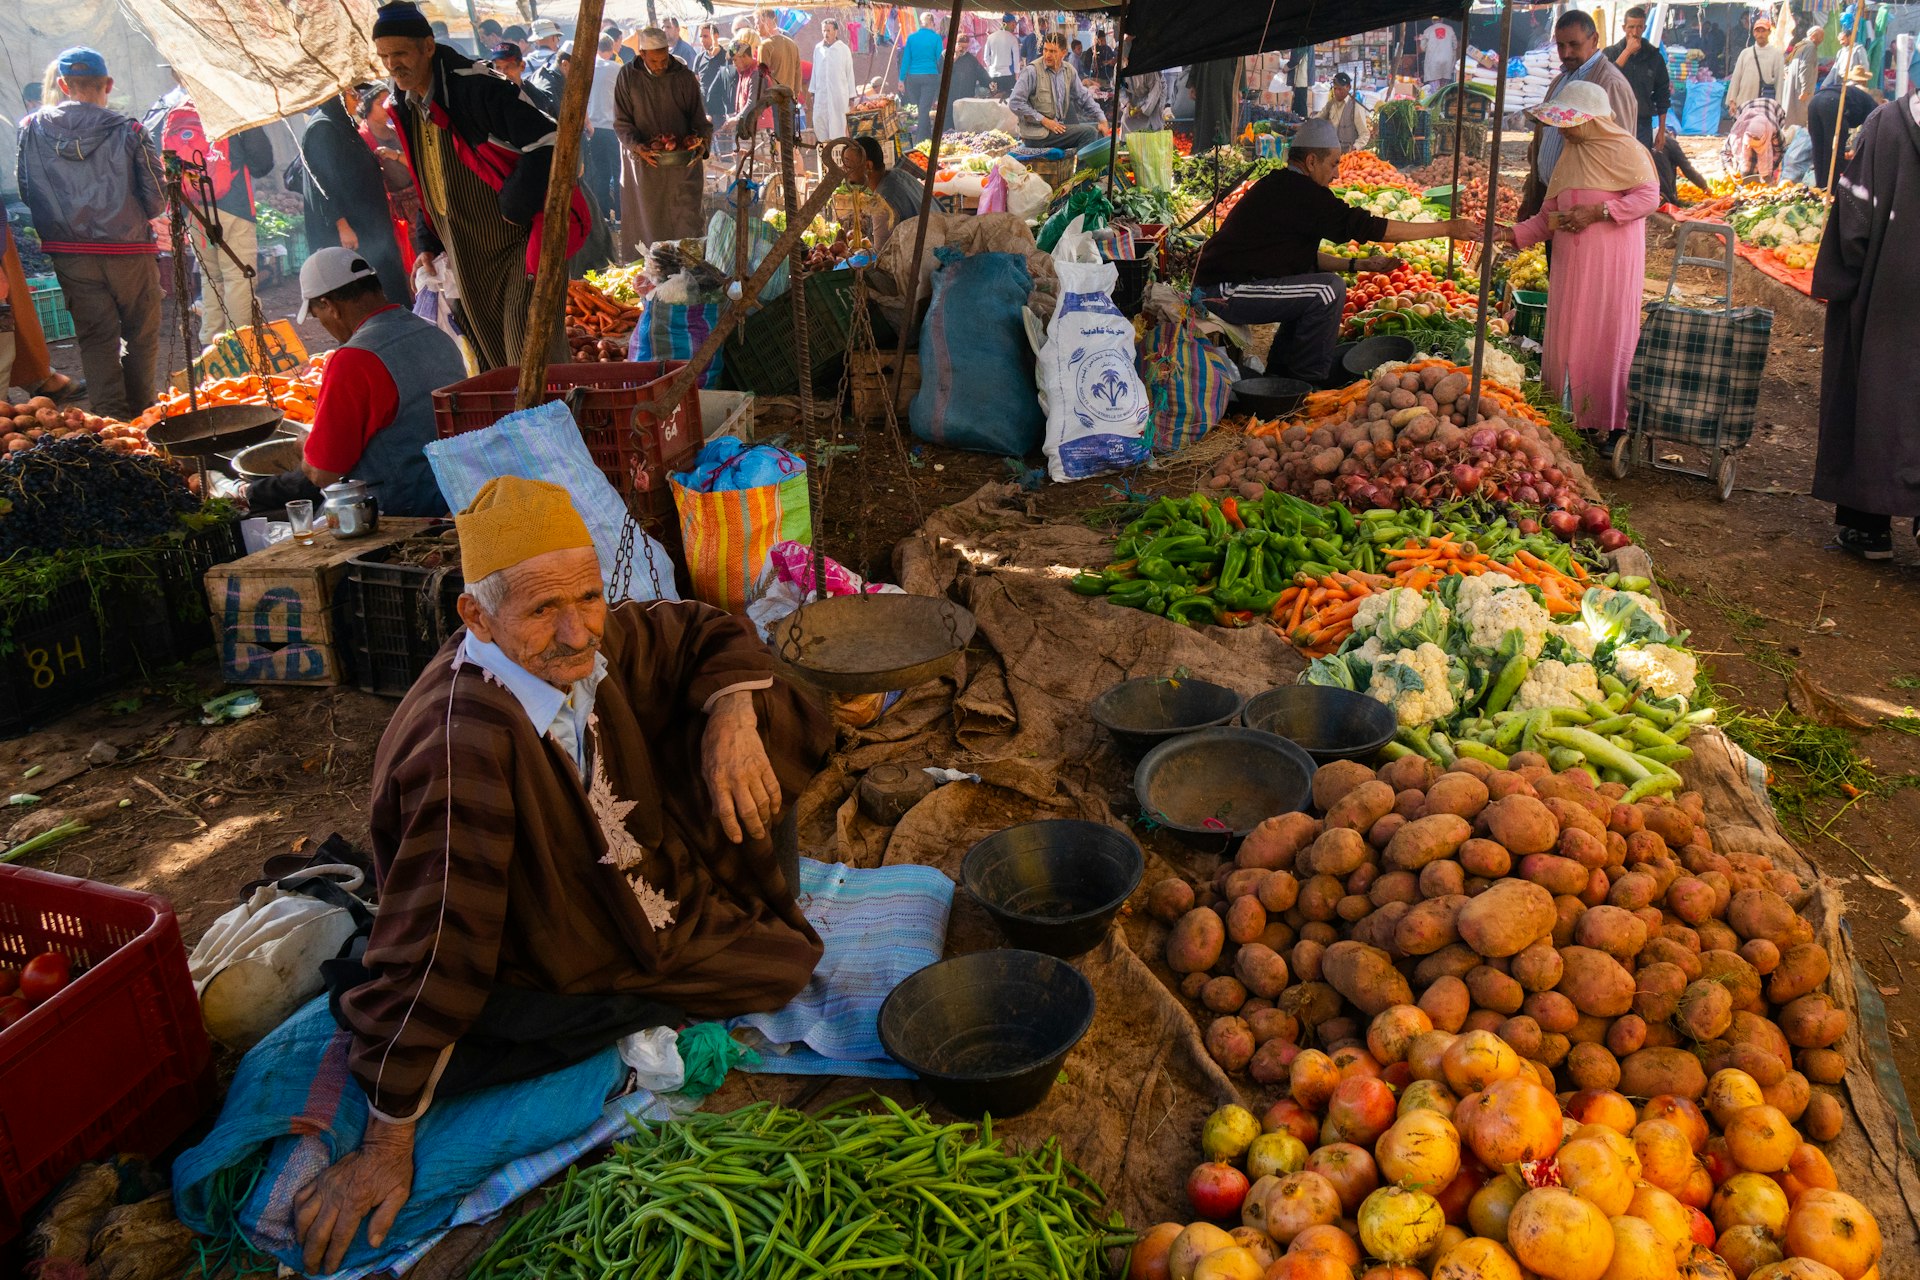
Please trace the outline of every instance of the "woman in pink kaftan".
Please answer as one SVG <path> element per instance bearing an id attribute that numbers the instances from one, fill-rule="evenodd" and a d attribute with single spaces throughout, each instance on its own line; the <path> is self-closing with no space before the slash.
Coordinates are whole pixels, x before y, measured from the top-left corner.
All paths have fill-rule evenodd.
<path id="1" fill-rule="evenodd" d="M 1531 113 L 1560 133 L 1563 145 L 1547 183 L 1547 197 L 1539 213 L 1499 233 L 1502 240 L 1523 247 L 1552 239 L 1542 381 L 1551 392 L 1563 396 L 1579 429 L 1603 437 L 1627 429 L 1628 374 L 1641 328 L 1646 218 L 1659 204 L 1658 179 L 1647 150 L 1615 122 L 1605 91 L 1595 84 L 1573 80 L 1551 101 Z"/>

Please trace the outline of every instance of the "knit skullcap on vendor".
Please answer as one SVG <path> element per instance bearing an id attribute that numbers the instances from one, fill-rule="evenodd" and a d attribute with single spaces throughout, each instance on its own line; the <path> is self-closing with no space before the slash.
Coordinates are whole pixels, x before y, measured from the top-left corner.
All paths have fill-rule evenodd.
<path id="1" fill-rule="evenodd" d="M 433 34 L 430 23 L 414 4 L 401 2 L 384 4 L 379 8 L 372 33 L 374 38 L 389 37 L 432 38 Z"/>
<path id="2" fill-rule="evenodd" d="M 454 517 L 461 549 L 462 571 L 466 583 L 473 584 L 499 570 L 512 567 L 538 555 L 561 550 L 593 547 L 592 537 L 564 487 L 543 481 L 507 476 L 488 481 L 465 510 Z"/>

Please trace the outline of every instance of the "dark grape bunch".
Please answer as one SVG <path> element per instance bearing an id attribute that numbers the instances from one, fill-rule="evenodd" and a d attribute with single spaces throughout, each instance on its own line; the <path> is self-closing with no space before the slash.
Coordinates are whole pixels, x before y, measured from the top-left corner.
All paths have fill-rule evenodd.
<path id="1" fill-rule="evenodd" d="M 103 445 L 96 437 L 83 435 L 43 442 L 0 459 L 0 559 L 19 551 L 45 552 L 99 547 L 120 548 L 141 545 L 178 527 L 179 516 L 196 510 L 201 503 L 169 462 L 153 456 L 121 454 Z"/>

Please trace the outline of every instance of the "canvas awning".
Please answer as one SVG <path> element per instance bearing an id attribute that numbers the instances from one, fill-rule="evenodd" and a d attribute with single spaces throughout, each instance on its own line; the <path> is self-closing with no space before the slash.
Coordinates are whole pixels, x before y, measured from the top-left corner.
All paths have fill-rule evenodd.
<path id="1" fill-rule="evenodd" d="M 371 33 L 375 15 L 375 0 L 303 0 L 299 5 L 241 0 L 144 0 L 127 8 L 185 84 L 212 140 L 294 115 L 355 84 L 384 77 L 374 59 Z"/>

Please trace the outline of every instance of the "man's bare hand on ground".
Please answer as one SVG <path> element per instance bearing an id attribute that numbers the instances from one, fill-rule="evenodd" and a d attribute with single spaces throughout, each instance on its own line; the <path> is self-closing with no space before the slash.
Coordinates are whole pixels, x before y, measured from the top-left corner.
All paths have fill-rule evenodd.
<path id="1" fill-rule="evenodd" d="M 368 1244 L 376 1248 L 383 1243 L 397 1216 L 409 1199 L 413 1165 L 413 1123 L 393 1125 L 371 1117 L 360 1147 L 340 1159 L 294 1197 L 296 1233 L 303 1246 L 303 1266 L 309 1274 L 328 1274 L 339 1270 L 364 1218 L 368 1222 Z"/>

